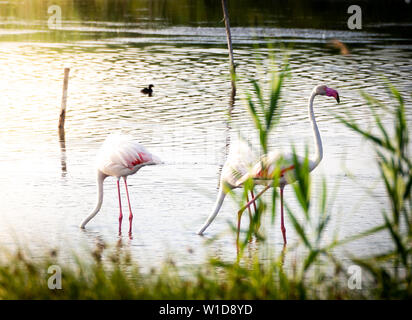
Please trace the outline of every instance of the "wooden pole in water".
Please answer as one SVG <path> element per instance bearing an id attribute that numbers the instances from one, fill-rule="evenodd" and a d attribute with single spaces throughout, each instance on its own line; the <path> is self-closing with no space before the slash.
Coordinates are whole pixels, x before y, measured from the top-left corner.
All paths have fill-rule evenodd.
<path id="1" fill-rule="evenodd" d="M 224 15 L 224 19 L 226 30 L 227 41 L 229 53 L 230 63 L 230 69 L 232 84 L 232 88 L 234 92 L 232 92 L 233 97 L 234 96 L 236 92 L 235 79 L 235 65 L 234 61 L 232 44 L 229 17 L 226 0 L 222 0 L 222 7 Z"/>
<path id="2" fill-rule="evenodd" d="M 66 111 L 67 97 L 68 84 L 70 68 L 65 68 L 64 71 L 63 92 L 62 97 L 61 110 L 60 114 L 58 127 L 59 131 L 60 140 L 64 140 L 65 138 L 65 132 L 64 128 Z"/>
<path id="3" fill-rule="evenodd" d="M 236 73 L 234 60 L 232 43 L 230 26 L 228 9 L 227 8 L 227 4 L 226 0 L 221 0 L 223 13 L 226 31 L 228 50 L 229 50 L 231 85 L 232 89 L 231 90 L 231 94 L 228 111 L 229 119 L 227 122 L 227 128 L 226 145 L 225 152 L 227 157 L 229 152 L 230 142 L 230 131 L 231 129 L 230 120 L 234 106 L 236 93 Z"/>

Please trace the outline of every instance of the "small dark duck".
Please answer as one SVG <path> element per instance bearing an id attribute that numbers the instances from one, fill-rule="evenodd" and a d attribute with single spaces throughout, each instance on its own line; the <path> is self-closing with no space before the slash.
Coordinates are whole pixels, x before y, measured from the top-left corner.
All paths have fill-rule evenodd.
<path id="1" fill-rule="evenodd" d="M 150 96 L 152 96 L 153 90 L 151 89 L 155 86 L 151 84 L 147 87 L 149 88 L 143 88 L 141 91 L 141 93 L 146 94 Z"/>

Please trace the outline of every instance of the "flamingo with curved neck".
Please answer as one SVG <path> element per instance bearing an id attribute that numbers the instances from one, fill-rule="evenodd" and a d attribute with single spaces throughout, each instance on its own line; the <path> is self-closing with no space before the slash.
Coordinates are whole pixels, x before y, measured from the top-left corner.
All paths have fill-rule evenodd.
<path id="1" fill-rule="evenodd" d="M 105 179 L 109 176 L 117 177 L 117 184 L 119 203 L 119 236 L 121 233 L 121 226 L 123 217 L 122 210 L 120 188 L 120 178 L 123 178 L 126 192 L 129 210 L 129 234 L 131 237 L 132 231 L 132 224 L 133 216 L 130 203 L 127 181 L 127 177 L 134 174 L 144 166 L 160 164 L 161 160 L 151 153 L 143 146 L 133 139 L 135 138 L 126 135 L 117 133 L 108 136 L 101 147 L 97 156 L 97 202 L 95 207 L 89 215 L 81 223 L 80 228 L 84 229 L 87 223 L 94 218 L 101 208 L 103 200 L 103 184 Z"/>
<path id="2" fill-rule="evenodd" d="M 248 145 L 244 144 L 240 144 L 233 153 L 229 155 L 228 159 L 223 166 L 218 197 L 213 210 L 197 234 L 202 235 L 218 214 L 225 197 L 229 190 L 243 186 L 244 181 L 252 178 L 256 184 L 267 186 L 254 197 L 243 207 L 238 211 L 238 233 L 240 228 L 240 221 L 242 212 L 251 205 L 258 198 L 271 187 L 275 187 L 273 184 L 273 175 L 281 158 L 280 178 L 278 185 L 280 189 L 281 209 L 281 227 L 284 243 L 287 244 L 286 235 L 286 230 L 284 224 L 283 201 L 283 190 L 286 185 L 295 181 L 293 179 L 295 170 L 294 165 L 294 154 L 283 154 L 276 152 L 271 152 L 259 159 L 255 160 L 249 160 L 254 158 Z M 309 120 L 310 120 L 313 132 L 315 145 L 315 159 L 309 161 L 309 170 L 310 172 L 318 166 L 323 157 L 323 150 L 321 136 L 316 121 L 313 106 L 315 97 L 319 95 L 334 97 L 339 104 L 340 100 L 339 95 L 337 91 L 324 85 L 319 85 L 314 88 L 309 98 L 308 105 Z M 299 163 L 303 163 L 304 158 L 298 157 Z M 239 179 L 238 173 L 243 173 Z M 286 175 L 287 171 L 291 173 Z M 245 159 L 245 156 L 250 158 Z"/>

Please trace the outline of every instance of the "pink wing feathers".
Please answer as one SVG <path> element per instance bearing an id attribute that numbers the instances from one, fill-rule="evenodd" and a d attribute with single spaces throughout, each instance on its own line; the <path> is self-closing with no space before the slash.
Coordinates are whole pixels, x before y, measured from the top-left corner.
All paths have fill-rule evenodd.
<path id="1" fill-rule="evenodd" d="M 240 186 L 243 183 L 250 178 L 257 180 L 270 180 L 274 178 L 275 169 L 280 167 L 279 178 L 284 178 L 287 174 L 295 169 L 293 162 L 293 157 L 290 155 L 286 155 L 284 156 L 280 153 L 276 152 L 272 152 L 265 156 L 260 159 L 252 168 L 248 173 L 243 176 L 236 182 L 236 186 Z M 293 180 L 292 176 L 288 176 L 289 181 Z"/>
<path id="2" fill-rule="evenodd" d="M 143 146 L 134 140 L 131 136 L 115 133 L 116 134 L 111 134 L 107 137 L 102 146 L 98 155 L 98 166 L 101 171 L 106 173 L 106 174 L 118 176 L 124 175 L 124 170 L 126 169 L 133 170 L 137 166 L 156 164 L 161 163 L 160 159 L 153 155 Z"/>

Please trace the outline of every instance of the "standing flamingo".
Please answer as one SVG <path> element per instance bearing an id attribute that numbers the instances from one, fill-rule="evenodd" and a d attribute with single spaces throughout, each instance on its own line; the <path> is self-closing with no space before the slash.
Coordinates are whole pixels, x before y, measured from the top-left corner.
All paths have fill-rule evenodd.
<path id="1" fill-rule="evenodd" d="M 215 207 L 197 234 L 202 235 L 206 229 L 212 222 L 217 215 L 223 203 L 226 194 L 233 188 L 242 187 L 244 182 L 250 178 L 254 180 L 256 184 L 267 186 L 242 208 L 238 214 L 238 232 L 240 227 L 240 220 L 242 212 L 247 208 L 266 191 L 272 186 L 274 172 L 279 161 L 282 163 L 280 170 L 280 177 L 278 185 L 280 188 L 281 210 L 281 229 L 285 245 L 287 243 L 286 236 L 286 230 L 284 225 L 283 202 L 283 190 L 286 184 L 294 182 L 293 178 L 295 169 L 293 163 L 293 154 L 286 155 L 276 152 L 271 152 L 264 156 L 257 162 L 251 154 L 250 147 L 244 144 L 240 150 L 237 146 L 236 152 L 238 156 L 229 156 L 222 170 L 219 192 Z M 312 127 L 316 147 L 315 160 L 309 160 L 309 171 L 314 170 L 323 158 L 323 151 L 321 138 L 313 109 L 313 104 L 314 100 L 317 95 L 330 96 L 335 98 L 338 103 L 340 102 L 339 95 L 337 91 L 324 85 L 319 85 L 314 88 L 309 98 L 308 107 L 309 117 Z M 304 158 L 298 157 L 299 163 L 303 163 Z M 251 162 L 255 164 L 251 170 L 249 170 Z M 286 175 L 287 171 L 292 174 Z M 239 174 L 243 176 L 238 178 Z"/>
<path id="2" fill-rule="evenodd" d="M 117 133 L 108 135 L 98 153 L 97 160 L 97 189 L 98 193 L 96 206 L 87 218 L 81 223 L 80 227 L 84 229 L 86 225 L 99 211 L 102 205 L 103 199 L 103 180 L 109 176 L 113 176 L 117 178 L 117 184 L 120 210 L 119 217 L 119 234 L 121 234 L 121 225 L 123 216 L 122 211 L 119 179 L 123 178 L 125 185 L 129 209 L 129 235 L 131 235 L 132 229 L 132 222 L 133 216 L 131 208 L 128 190 L 127 181 L 127 176 L 134 174 L 141 168 L 148 165 L 155 165 L 161 163 L 160 159 L 153 155 L 131 137 L 127 135 Z"/>

